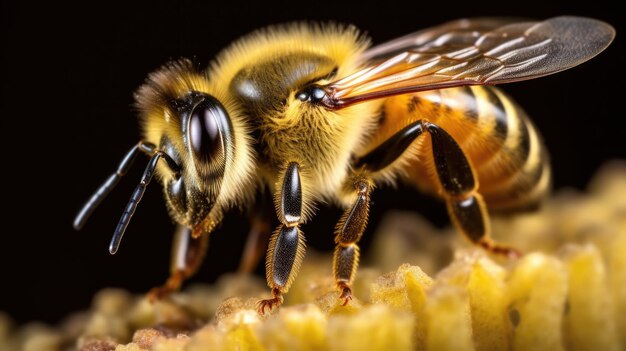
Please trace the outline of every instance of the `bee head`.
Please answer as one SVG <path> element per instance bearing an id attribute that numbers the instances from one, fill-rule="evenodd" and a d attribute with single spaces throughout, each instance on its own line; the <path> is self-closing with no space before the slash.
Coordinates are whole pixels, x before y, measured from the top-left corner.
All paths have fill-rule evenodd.
<path id="1" fill-rule="evenodd" d="M 191 227 L 197 226 L 212 210 L 220 193 L 226 169 L 227 160 L 232 159 L 234 152 L 234 140 L 232 124 L 226 108 L 212 95 L 191 90 L 187 95 L 179 99 L 170 99 L 168 103 L 171 114 L 169 118 L 176 118 L 180 133 L 164 133 L 159 143 L 159 149 L 167 154 L 180 165 L 180 170 L 176 172 L 164 166 L 160 171 L 164 189 L 164 194 L 172 215 L 178 222 Z"/>
<path id="2" fill-rule="evenodd" d="M 236 107 L 224 94 L 220 97 L 220 90 L 211 86 L 208 78 L 204 73 L 196 71 L 190 62 L 186 60 L 173 63 L 150 75 L 146 84 L 140 88 L 136 96 L 137 104 L 143 120 L 145 139 L 158 145 L 158 149 L 170 156 L 179 166 L 179 171 L 173 170 L 164 163 L 158 165 L 157 172 L 164 188 L 164 195 L 171 215 L 176 222 L 192 228 L 197 232 L 209 232 L 221 219 L 225 210 L 245 198 L 244 190 L 251 174 L 252 158 L 246 129 Z"/>

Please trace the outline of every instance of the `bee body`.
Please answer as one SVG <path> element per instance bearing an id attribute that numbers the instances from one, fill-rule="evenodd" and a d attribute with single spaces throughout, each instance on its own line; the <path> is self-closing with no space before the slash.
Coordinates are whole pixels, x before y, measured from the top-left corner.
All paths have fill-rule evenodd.
<path id="1" fill-rule="evenodd" d="M 522 108 L 498 88 L 490 86 L 467 86 L 394 96 L 385 100 L 382 115 L 390 118 L 382 118 L 376 133 L 365 150 L 371 150 L 395 133 L 402 127 L 419 119 L 426 119 L 446 130 L 458 143 L 470 161 L 476 174 L 478 188 L 490 209 L 499 210 L 510 210 L 535 207 L 549 189 L 550 179 L 550 167 L 546 149 L 537 130 Z M 394 179 L 394 171 L 403 175 L 402 180 L 416 186 L 423 191 L 438 195 L 443 193 L 435 168 L 429 136 L 417 141 L 410 152 L 383 171 L 378 176 L 384 179 Z"/>
<path id="2" fill-rule="evenodd" d="M 170 276 L 166 283 L 150 292 L 151 299 L 169 295 L 197 270 L 206 249 L 209 236 L 230 208 L 248 208 L 251 213 L 251 234 L 242 259 L 242 270 L 251 271 L 267 243 L 266 277 L 273 296 L 259 302 L 259 312 L 280 305 L 298 271 L 304 255 L 305 235 L 299 227 L 312 217 L 315 202 L 336 203 L 345 209 L 335 228 L 334 278 L 344 304 L 352 300 L 351 288 L 360 256 L 358 244 L 367 224 L 371 193 L 375 184 L 402 180 L 445 200 L 452 222 L 470 241 L 494 253 L 516 256 L 518 251 L 491 241 L 487 207 L 507 210 L 533 206 L 546 194 L 550 181 L 548 157 L 538 132 L 520 107 L 498 89 L 489 85 L 535 78 L 568 69 L 595 56 L 610 44 L 615 34 L 613 28 L 604 22 L 581 17 L 557 17 L 540 22 L 516 22 L 510 19 L 484 18 L 449 22 L 370 48 L 369 41 L 351 26 L 301 24 L 273 27 L 255 32 L 226 48 L 207 69 L 199 69 L 187 60 L 173 61 L 150 75 L 136 95 L 144 139 L 129 150 L 117 169 L 91 197 L 75 219 L 74 228 L 81 229 L 87 218 L 122 177 L 140 152 L 151 158 L 116 227 L 109 250 L 114 254 L 145 190 L 155 174 L 161 183 L 171 216 L 177 224 Z M 279 226 L 270 234 L 268 212 L 262 197 L 271 192 Z"/>

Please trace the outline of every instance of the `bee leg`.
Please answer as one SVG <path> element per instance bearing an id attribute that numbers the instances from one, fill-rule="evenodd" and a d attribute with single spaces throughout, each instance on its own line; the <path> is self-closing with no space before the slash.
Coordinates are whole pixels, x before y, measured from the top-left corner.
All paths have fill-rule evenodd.
<path id="1" fill-rule="evenodd" d="M 339 298 L 344 300 L 343 305 L 347 305 L 352 298 L 352 294 L 350 286 L 355 276 L 359 260 L 359 248 L 357 244 L 361 237 L 366 227 L 368 219 L 370 199 L 371 183 L 367 178 L 358 178 L 354 183 L 354 189 L 357 195 L 351 208 L 346 210 L 337 224 L 335 228 L 335 242 L 336 246 L 333 259 L 333 274 L 338 288 L 340 292 Z"/>
<path id="2" fill-rule="evenodd" d="M 161 286 L 151 289 L 147 295 L 149 300 L 152 302 L 166 297 L 172 293 L 178 291 L 184 280 L 192 276 L 199 268 L 205 256 L 206 251 L 208 247 L 209 235 L 203 235 L 197 238 L 193 238 L 191 234 L 191 229 L 179 224 L 175 232 L 172 249 L 170 269 L 170 275 L 166 282 Z"/>
<path id="3" fill-rule="evenodd" d="M 488 212 L 482 196 L 478 192 L 478 184 L 475 179 L 473 169 L 467 158 L 455 140 L 441 128 L 434 124 L 427 122 L 423 122 L 423 127 L 431 136 L 433 155 L 435 166 L 440 183 L 443 189 L 449 214 L 457 229 L 463 233 L 474 243 L 494 253 L 516 258 L 522 254 L 515 249 L 494 243 L 490 236 L 490 229 Z"/>
<path id="4" fill-rule="evenodd" d="M 303 234 L 299 228 L 302 217 L 302 190 L 300 178 L 299 164 L 292 162 L 287 165 L 277 199 L 278 203 L 276 207 L 278 216 L 281 223 L 271 237 L 267 252 L 266 265 L 266 278 L 272 293 L 272 298 L 259 301 L 257 305 L 259 314 L 264 314 L 266 307 L 270 310 L 281 305 L 283 301 L 282 293 L 287 292 L 300 267 L 305 250 L 305 242 Z"/>
<path id="5" fill-rule="evenodd" d="M 385 168 L 398 159 L 417 138 L 425 132 L 430 133 L 435 165 L 438 176 L 452 221 L 459 231 L 463 233 L 474 243 L 492 252 L 509 256 L 519 256 L 520 252 L 514 249 L 494 243 L 491 239 L 489 234 L 490 230 L 488 213 L 482 197 L 479 193 L 473 170 L 467 158 L 455 140 L 439 126 L 424 120 L 419 120 L 411 123 L 399 131 L 376 148 L 356 161 L 356 166 L 371 172 L 376 172 Z"/>
<path id="6" fill-rule="evenodd" d="M 256 203 L 250 215 L 250 229 L 238 270 L 240 273 L 249 274 L 253 272 L 257 266 L 263 254 L 267 247 L 267 243 L 271 233 L 271 203 L 270 205 L 264 195 Z"/>

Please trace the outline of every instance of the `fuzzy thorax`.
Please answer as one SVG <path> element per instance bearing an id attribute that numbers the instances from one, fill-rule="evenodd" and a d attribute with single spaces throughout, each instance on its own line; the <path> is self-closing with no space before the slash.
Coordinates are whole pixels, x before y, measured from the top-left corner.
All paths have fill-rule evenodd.
<path id="1" fill-rule="evenodd" d="M 309 216 L 314 202 L 319 200 L 346 205 L 348 201 L 342 191 L 344 184 L 349 181 L 351 158 L 355 151 L 363 146 L 374 126 L 379 102 L 365 103 L 337 111 L 330 111 L 322 106 L 298 99 L 299 91 L 311 84 L 323 85 L 335 78 L 349 75 L 359 68 L 357 58 L 369 43 L 352 27 L 344 27 L 332 25 L 320 26 L 305 24 L 293 24 L 259 31 L 238 41 L 219 55 L 210 72 L 212 83 L 230 87 L 230 93 L 240 101 L 255 134 L 258 173 L 274 192 L 282 170 L 290 162 L 299 162 L 301 170 L 305 221 Z"/>

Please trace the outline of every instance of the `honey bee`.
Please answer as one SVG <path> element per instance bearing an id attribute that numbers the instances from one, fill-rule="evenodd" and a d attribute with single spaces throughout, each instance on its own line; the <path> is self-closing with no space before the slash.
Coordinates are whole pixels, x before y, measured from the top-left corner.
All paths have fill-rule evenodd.
<path id="1" fill-rule="evenodd" d="M 118 223 L 108 250 L 114 254 L 145 190 L 155 174 L 163 186 L 168 210 L 178 226 L 174 241 L 170 277 L 163 286 L 151 289 L 150 298 L 161 298 L 173 292 L 196 271 L 203 258 L 209 236 L 230 208 L 254 208 L 249 241 L 242 259 L 243 270 L 251 270 L 260 258 L 267 239 L 266 276 L 272 298 L 259 301 L 259 312 L 279 306 L 297 274 L 305 252 L 305 237 L 299 226 L 313 217 L 315 203 L 328 202 L 346 209 L 336 226 L 333 273 L 341 301 L 345 306 L 352 298 L 351 286 L 359 260 L 358 243 L 367 224 L 371 192 L 376 184 L 408 183 L 443 200 L 455 228 L 475 244 L 491 252 L 511 256 L 520 254 L 514 249 L 491 240 L 488 210 L 513 210 L 537 205 L 551 187 L 548 155 L 537 130 L 520 106 L 493 85 L 536 78 L 570 68 L 586 61 L 604 50 L 615 36 L 614 28 L 601 21 L 579 17 L 557 17 L 538 22 L 496 18 L 465 19 L 450 22 L 371 47 L 368 39 L 352 26 L 305 24 L 295 24 L 265 28 L 244 37 L 220 53 L 207 69 L 198 69 L 188 60 L 173 61 L 151 74 L 135 95 L 144 138 L 129 150 L 115 171 L 86 203 L 74 221 L 77 230 L 128 170 L 139 153 L 149 155 L 149 162 Z M 271 234 L 269 217 L 261 204 L 273 201 L 280 224 Z"/>

